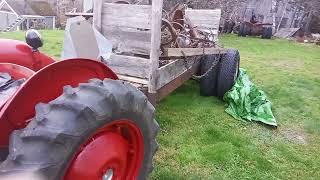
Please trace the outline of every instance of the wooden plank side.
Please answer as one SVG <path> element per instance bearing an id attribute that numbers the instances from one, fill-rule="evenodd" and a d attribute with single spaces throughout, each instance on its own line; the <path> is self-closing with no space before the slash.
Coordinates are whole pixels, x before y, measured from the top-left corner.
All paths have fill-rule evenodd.
<path id="1" fill-rule="evenodd" d="M 116 26 L 127 27 L 136 28 L 147 29 L 151 29 L 151 6 L 149 5 L 137 5 L 121 4 L 105 3 L 103 4 L 102 15 L 102 24 L 105 26 Z"/>
<path id="2" fill-rule="evenodd" d="M 151 32 L 150 30 L 144 31 L 146 30 L 139 30 L 131 28 L 118 27 L 114 26 L 103 26 L 103 30 L 102 34 L 113 43 L 113 49 L 117 52 L 129 52 L 137 54 L 149 55 L 150 53 L 151 39 Z"/>
<path id="3" fill-rule="evenodd" d="M 102 28 L 102 18 L 101 20 L 102 12 L 102 8 L 104 0 L 95 0 L 94 3 L 93 21 L 93 24 L 96 29 L 100 32 L 101 32 Z"/>
<path id="4" fill-rule="evenodd" d="M 135 77 L 146 79 L 148 78 L 149 74 L 149 62 L 151 62 L 147 59 L 135 57 L 120 55 L 112 54 L 110 58 L 106 60 L 104 60 L 108 66 L 109 67 L 117 74 Z"/>
<path id="5" fill-rule="evenodd" d="M 205 55 L 216 54 L 224 54 L 230 49 L 218 48 L 183 48 L 167 48 L 165 51 L 165 55 L 169 57 L 183 57 L 184 55 L 187 56 L 193 56 L 202 55 L 207 54 Z M 182 53 L 183 51 L 184 53 L 184 54 Z"/>
<path id="6" fill-rule="evenodd" d="M 148 80 L 147 79 L 143 79 L 129 76 L 122 75 L 118 75 L 119 79 L 130 82 L 139 84 L 143 85 L 147 85 L 148 84 Z"/>
<path id="7" fill-rule="evenodd" d="M 221 16 L 221 11 L 220 9 L 212 10 L 202 10 L 204 9 L 199 10 L 187 9 L 185 12 L 187 18 L 199 29 L 219 29 L 220 20 Z"/>
<path id="8" fill-rule="evenodd" d="M 282 28 L 273 36 L 280 38 L 287 38 L 293 36 L 296 32 L 300 30 L 300 28 Z"/>
<path id="9" fill-rule="evenodd" d="M 157 74 L 159 66 L 160 49 L 161 39 L 161 29 L 163 0 L 156 0 L 152 2 L 152 26 L 151 31 L 152 29 L 151 38 L 151 44 L 150 59 L 149 80 L 148 88 L 149 93 L 156 93 L 157 88 L 156 85 L 158 77 L 158 74 Z"/>
<path id="10" fill-rule="evenodd" d="M 198 62 L 200 57 L 190 57 L 192 58 L 188 58 L 185 60 L 183 59 L 177 60 L 173 62 L 162 67 L 158 70 L 158 75 L 159 73 L 157 84 L 156 83 L 157 90 L 161 88 L 175 79 L 185 72 L 189 72 L 190 73 L 189 69 L 192 67 L 199 62 Z"/>
<path id="11" fill-rule="evenodd" d="M 184 72 L 174 79 L 162 87 L 157 91 L 157 95 L 156 100 L 157 102 L 161 101 L 161 100 L 169 95 L 176 89 L 182 85 L 191 78 L 193 74 L 196 74 L 199 69 L 200 65 L 200 61 L 198 59 L 192 66 L 190 69 L 190 70 Z"/>

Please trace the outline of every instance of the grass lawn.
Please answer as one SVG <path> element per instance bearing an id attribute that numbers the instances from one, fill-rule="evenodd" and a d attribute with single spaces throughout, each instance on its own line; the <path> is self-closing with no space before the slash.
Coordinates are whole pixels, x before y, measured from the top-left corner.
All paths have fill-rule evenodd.
<path id="1" fill-rule="evenodd" d="M 272 129 L 257 123 L 248 123 L 237 121 L 224 112 L 226 104 L 213 97 L 200 97 L 198 85 L 196 81 L 190 81 L 161 102 L 157 107 L 157 119 L 161 128 L 158 137 L 160 148 L 155 158 L 155 169 L 150 179 L 177 180 L 198 179 L 320 179 L 320 158 L 319 154 L 320 144 L 320 47 L 295 43 L 284 40 L 263 40 L 256 38 L 239 38 L 233 35 L 221 36 L 221 42 L 227 47 L 239 49 L 241 54 L 241 67 L 247 69 L 252 79 L 268 96 L 273 103 L 273 110 L 279 125 L 278 129 Z M 42 31 L 46 44 L 42 50 L 52 56 L 59 57 L 63 40 L 63 31 Z M 5 37 L 19 39 L 23 39 L 23 32 L 0 34 L 0 38 Z"/>

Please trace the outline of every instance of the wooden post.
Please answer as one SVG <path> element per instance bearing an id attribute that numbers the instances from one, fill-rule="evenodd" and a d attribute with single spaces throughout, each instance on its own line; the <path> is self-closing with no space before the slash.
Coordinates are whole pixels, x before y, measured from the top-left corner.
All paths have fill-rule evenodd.
<path id="1" fill-rule="evenodd" d="M 273 22 L 272 24 L 273 34 L 276 33 L 276 14 L 277 14 L 276 10 L 278 6 L 278 1 L 280 0 L 272 0 L 272 10 L 271 8 L 272 12 L 272 16 Z"/>
<path id="2" fill-rule="evenodd" d="M 2 0 L 0 2 L 0 10 L 4 5 L 4 1 Z"/>
<path id="3" fill-rule="evenodd" d="M 160 49 L 161 37 L 161 24 L 162 14 L 163 0 L 153 0 L 152 5 L 152 14 L 151 35 L 151 39 L 150 64 L 150 74 L 149 79 L 148 90 L 150 94 L 156 94 L 157 87 L 156 86 L 158 77 L 158 73 L 157 73 L 159 66 Z"/>
<path id="4" fill-rule="evenodd" d="M 27 19 L 26 30 L 29 30 L 30 28 L 30 22 L 28 18 Z"/>
<path id="5" fill-rule="evenodd" d="M 57 17 L 53 16 L 53 20 L 52 29 L 55 30 L 57 28 L 55 26 L 56 22 L 56 18 Z"/>
<path id="6" fill-rule="evenodd" d="M 93 24 L 96 29 L 100 32 L 102 31 L 102 11 L 104 0 L 95 0 L 94 3 L 94 9 Z"/>

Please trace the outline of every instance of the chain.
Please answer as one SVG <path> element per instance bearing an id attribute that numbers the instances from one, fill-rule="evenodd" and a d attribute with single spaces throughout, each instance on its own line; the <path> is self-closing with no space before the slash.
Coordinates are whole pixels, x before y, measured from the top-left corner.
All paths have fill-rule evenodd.
<path id="1" fill-rule="evenodd" d="M 218 52 L 219 58 L 215 60 L 211 67 L 203 74 L 199 76 L 193 75 L 192 76 L 193 78 L 198 80 L 201 79 L 209 74 L 214 68 L 215 67 L 217 66 L 221 57 L 221 53 L 219 49 L 219 54 Z M 191 67 L 189 67 L 186 55 L 182 50 L 181 52 L 183 56 L 184 64 L 184 65 L 187 70 L 190 74 L 192 74 L 191 69 L 192 65 Z M 203 53 L 202 57 L 203 57 L 206 55 L 205 52 L 205 48 L 203 48 Z M 204 58 L 200 58 L 202 59 Z"/>

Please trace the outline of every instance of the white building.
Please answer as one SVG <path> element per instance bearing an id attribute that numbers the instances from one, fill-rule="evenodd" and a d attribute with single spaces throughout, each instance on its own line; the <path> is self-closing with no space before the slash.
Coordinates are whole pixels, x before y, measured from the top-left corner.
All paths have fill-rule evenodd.
<path id="1" fill-rule="evenodd" d="M 26 30 L 31 28 L 38 29 L 55 29 L 56 14 L 48 2 L 43 0 L 0 0 L 0 31 L 4 32 L 18 30 Z"/>

